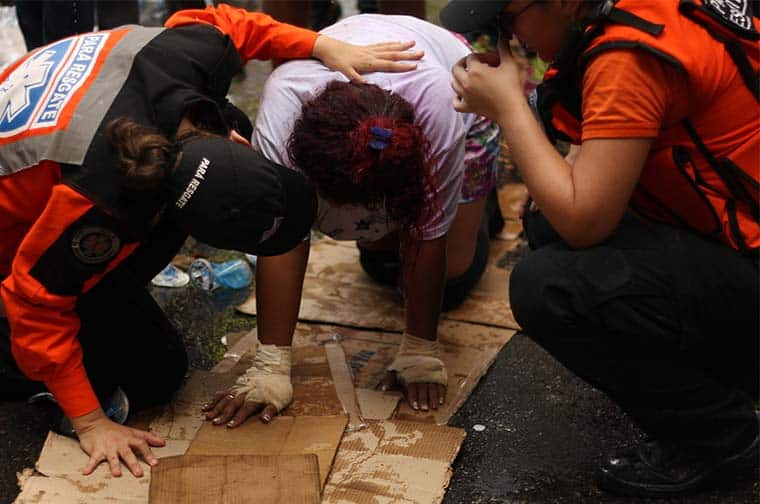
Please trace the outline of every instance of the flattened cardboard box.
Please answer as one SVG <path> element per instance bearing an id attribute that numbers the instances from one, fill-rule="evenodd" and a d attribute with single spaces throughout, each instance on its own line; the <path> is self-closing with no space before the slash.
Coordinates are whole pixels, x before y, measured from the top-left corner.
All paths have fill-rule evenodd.
<path id="1" fill-rule="evenodd" d="M 164 459 L 153 471 L 150 484 L 150 504 L 207 504 L 211 503 L 230 504 L 257 502 L 272 504 L 318 504 L 320 500 L 320 485 L 317 458 L 313 455 L 266 456 L 259 455 L 209 456 L 183 455 Z"/>
<path id="2" fill-rule="evenodd" d="M 14 502 L 18 504 L 88 504 L 111 503 L 144 504 L 148 502 L 151 469 L 146 464 L 141 462 L 145 475 L 141 478 L 135 478 L 123 468 L 123 476 L 118 478 L 111 475 L 107 464 L 100 464 L 90 476 L 80 474 L 89 458 L 81 449 L 76 440 L 50 432 L 44 444 L 36 466 L 37 474 L 30 477 L 23 483 L 22 491 Z M 160 458 L 169 457 L 183 453 L 187 447 L 183 441 L 168 440 L 166 446 L 153 448 L 154 454 Z"/>
<path id="3" fill-rule="evenodd" d="M 390 331 L 404 331 L 404 311 L 401 300 L 395 289 L 377 284 L 364 273 L 359 264 L 359 254 L 353 242 L 340 242 L 324 237 L 312 245 L 305 279 L 299 316 L 299 320 L 330 323 L 369 329 L 380 329 Z M 441 315 L 444 319 L 486 324 L 504 328 L 518 329 L 511 311 L 508 296 L 508 271 L 489 265 L 480 281 L 475 287 L 466 301 L 458 308 Z M 253 293 L 248 300 L 236 308 L 240 311 L 249 314 L 256 314 L 255 297 Z"/>
<path id="4" fill-rule="evenodd" d="M 396 502 L 430 504 L 442 502 L 451 476 L 451 464 L 455 458 L 465 437 L 463 429 L 400 421 L 370 422 L 367 429 L 346 434 L 341 443 L 328 483 L 324 489 L 322 502 L 326 504 L 372 504 L 380 502 Z"/>
<path id="5" fill-rule="evenodd" d="M 37 464 L 39 474 L 25 480 L 18 502 L 31 503 L 80 503 L 105 502 L 146 503 L 148 499 L 149 472 L 141 479 L 131 477 L 113 478 L 102 463 L 91 476 L 81 476 L 80 471 L 88 460 L 76 441 L 50 433 Z M 226 389 L 249 364 L 245 357 L 254 339 L 250 336 L 237 349 L 242 354 L 228 360 L 224 367 L 227 372 L 215 373 L 194 370 L 173 402 L 129 424 L 142 429 L 149 428 L 167 441 L 167 447 L 155 449 L 155 454 L 163 453 L 167 456 L 184 454 L 202 425 L 210 425 L 203 418 L 201 407 L 215 391 Z M 294 351 L 293 379 L 295 399 L 284 415 L 320 414 L 337 415 L 342 414 L 342 408 L 334 388 L 324 348 L 320 347 L 302 347 Z M 327 459 L 332 460 L 331 455 L 325 458 L 326 471 L 330 471 Z M 334 432 L 330 431 L 330 440 L 335 438 Z M 333 441 L 336 448 L 340 437 Z M 219 426 L 220 431 L 231 431 Z M 249 423 L 260 423 L 253 419 Z"/>
<path id="6" fill-rule="evenodd" d="M 462 405 L 495 358 L 499 351 L 509 340 L 515 331 L 486 326 L 450 321 L 440 321 L 439 330 L 443 360 L 447 367 L 449 378 L 446 402 L 441 409 L 424 412 L 415 412 L 402 400 L 395 418 L 429 422 L 445 425 L 458 408 Z M 401 334 L 360 330 L 316 324 L 298 324 L 293 342 L 294 348 L 318 345 L 322 342 L 339 340 L 354 376 L 355 388 L 375 389 L 382 379 L 400 344 Z"/>
<path id="7" fill-rule="evenodd" d="M 347 422 L 346 416 L 311 416 L 280 416 L 273 418 L 269 424 L 265 424 L 253 418 L 233 430 L 206 423 L 202 426 L 187 452 L 190 455 L 241 455 L 245 454 L 270 455 L 314 454 L 318 457 L 320 478 L 323 485 L 326 481 Z"/>

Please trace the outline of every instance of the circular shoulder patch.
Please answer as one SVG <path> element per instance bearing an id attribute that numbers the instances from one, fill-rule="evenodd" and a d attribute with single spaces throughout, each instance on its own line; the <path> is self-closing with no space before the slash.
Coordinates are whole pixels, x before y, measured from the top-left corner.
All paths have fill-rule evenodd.
<path id="1" fill-rule="evenodd" d="M 107 262 L 118 254 L 121 244 L 119 237 L 113 231 L 102 227 L 92 226 L 83 228 L 77 231 L 74 236 L 71 243 L 72 250 L 75 256 L 82 262 L 88 264 L 99 264 Z"/>

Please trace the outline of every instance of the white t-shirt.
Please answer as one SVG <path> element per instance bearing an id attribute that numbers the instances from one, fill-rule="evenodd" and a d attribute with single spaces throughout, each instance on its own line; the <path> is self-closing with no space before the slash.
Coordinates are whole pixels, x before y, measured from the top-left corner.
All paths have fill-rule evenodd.
<path id="1" fill-rule="evenodd" d="M 434 212 L 432 219 L 421 226 L 422 239 L 430 240 L 443 236 L 448 230 L 456 214 L 464 173 L 465 136 L 476 118 L 471 114 L 460 114 L 453 109 L 450 70 L 457 61 L 472 51 L 451 33 L 439 27 L 413 17 L 368 14 L 349 17 L 320 32 L 334 38 L 360 45 L 389 41 L 416 41 L 415 50 L 425 50 L 425 55 L 415 70 L 404 73 L 375 73 L 363 75 L 367 81 L 399 95 L 411 104 L 415 111 L 416 119 L 431 144 L 432 157 L 438 161 L 434 169 L 434 178 L 437 182 L 437 206 L 442 212 Z M 304 104 L 318 95 L 330 81 L 348 81 L 342 74 L 330 70 L 316 60 L 298 60 L 284 64 L 275 70 L 265 84 L 252 140 L 253 146 L 271 161 L 295 169 L 287 153 L 287 141 Z M 376 240 L 396 229 L 395 223 L 389 221 L 383 209 L 371 210 L 361 206 L 335 206 L 320 198 L 318 214 L 314 228 L 338 240 Z"/>

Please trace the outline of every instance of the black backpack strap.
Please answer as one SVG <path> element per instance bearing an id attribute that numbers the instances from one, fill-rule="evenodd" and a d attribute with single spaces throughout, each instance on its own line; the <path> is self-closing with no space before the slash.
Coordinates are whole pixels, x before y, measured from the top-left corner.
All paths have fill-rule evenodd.
<path id="1" fill-rule="evenodd" d="M 756 100 L 760 101 L 760 72 L 754 69 L 740 40 L 745 39 L 756 43 L 760 38 L 760 33 L 756 30 L 752 19 L 755 14 L 748 0 L 735 0 L 728 2 L 713 0 L 703 0 L 703 4 L 699 5 L 693 0 L 680 0 L 679 11 L 684 15 L 707 30 L 712 37 L 723 44 L 727 52 L 736 65 L 742 79 Z M 711 19 L 736 36 L 736 38 L 728 38 L 720 33 L 704 19 L 705 16 Z"/>
<path id="2" fill-rule="evenodd" d="M 614 23 L 631 27 L 638 29 L 638 30 L 649 34 L 653 36 L 659 36 L 662 32 L 665 25 L 653 23 L 634 14 L 613 6 L 610 10 L 607 18 Z"/>
<path id="3" fill-rule="evenodd" d="M 718 175 L 734 197 L 739 200 L 748 204 L 755 219 L 760 219 L 760 203 L 753 198 L 748 192 L 744 185 L 736 179 L 736 174 L 729 172 L 731 171 L 721 160 L 717 159 L 704 143 L 702 139 L 697 132 L 690 120 L 687 117 L 682 123 L 689 136 L 699 151 L 705 158 Z M 738 166 L 737 170 L 742 170 Z"/>

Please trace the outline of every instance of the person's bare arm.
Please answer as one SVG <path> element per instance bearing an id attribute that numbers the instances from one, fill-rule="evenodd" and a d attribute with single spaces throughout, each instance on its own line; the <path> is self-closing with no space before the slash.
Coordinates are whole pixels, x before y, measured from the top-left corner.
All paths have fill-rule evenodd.
<path id="1" fill-rule="evenodd" d="M 309 255 L 310 241 L 306 240 L 291 251 L 281 255 L 268 257 L 259 257 L 257 261 L 256 276 L 257 330 L 261 343 L 283 346 L 291 345 L 300 306 L 303 282 Z"/>
<path id="2" fill-rule="evenodd" d="M 446 235 L 437 239 L 418 242 L 416 253 L 412 252 L 405 254 L 404 261 L 410 269 L 404 276 L 404 285 L 406 316 L 405 333 L 426 340 L 437 341 L 437 329 L 446 278 Z M 412 408 L 426 410 L 430 408 L 436 409 L 444 402 L 446 386 L 439 383 L 419 383 L 414 382 L 406 384 L 406 398 Z M 385 388 L 392 386 L 396 379 L 394 372 L 389 372 L 384 381 Z"/>
<path id="3" fill-rule="evenodd" d="M 463 59 L 452 70 L 454 79 L 452 86 L 457 95 L 453 107 L 460 112 L 473 112 L 488 116 L 498 122 L 532 198 L 555 229 L 570 246 L 581 249 L 604 241 L 614 231 L 626 209 L 650 149 L 652 140 L 647 138 L 609 139 L 596 139 L 583 142 L 572 166 L 551 145 L 536 121 L 524 97 L 517 64 L 505 44 L 500 43 L 500 64 L 494 67 L 473 54 Z"/>
<path id="4" fill-rule="evenodd" d="M 272 345 L 266 348 L 259 347 L 256 359 L 262 358 L 267 351 L 277 362 L 261 362 L 261 370 L 274 370 L 276 376 L 266 376 L 268 372 L 263 373 L 256 371 L 257 361 L 246 373 L 252 375 L 247 379 L 243 375 L 237 385 L 225 391 L 218 392 L 202 407 L 207 419 L 218 425 L 225 424 L 229 427 L 237 427 L 252 415 L 260 411 L 259 418 L 267 423 L 280 411 L 273 403 L 265 404 L 257 399 L 259 392 L 267 390 L 278 390 L 278 399 L 284 401 L 282 407 L 286 406 L 284 398 L 293 397 L 289 382 L 290 350 L 299 310 L 303 283 L 309 252 L 310 243 L 308 238 L 292 250 L 282 255 L 268 257 L 260 256 L 257 261 L 256 276 L 257 332 L 261 345 Z M 261 391 L 256 390 L 257 386 L 249 386 L 255 383 L 261 386 Z M 288 362 L 280 362 L 280 357 Z"/>

